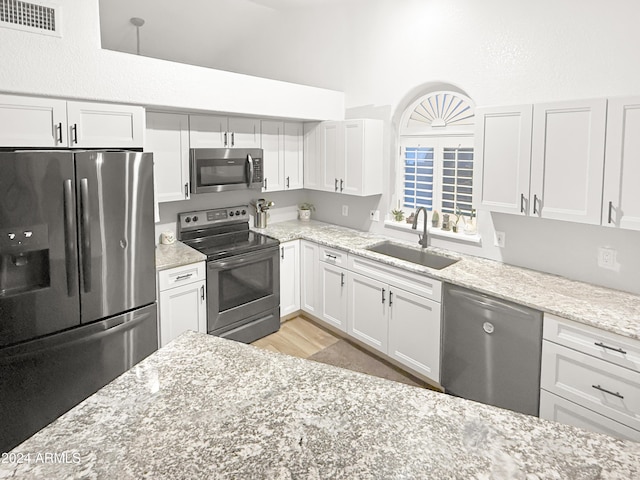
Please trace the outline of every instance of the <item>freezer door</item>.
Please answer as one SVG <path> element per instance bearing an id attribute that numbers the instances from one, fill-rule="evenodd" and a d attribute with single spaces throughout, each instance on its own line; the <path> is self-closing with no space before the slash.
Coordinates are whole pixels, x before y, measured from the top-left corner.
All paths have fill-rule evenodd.
<path id="1" fill-rule="evenodd" d="M 151 153 L 127 152 L 83 152 L 76 154 L 76 185 L 78 209 L 78 216 L 81 310 L 83 324 L 117 314 L 156 301 L 153 187 L 153 161 Z"/>
<path id="2" fill-rule="evenodd" d="M 23 152 L 19 153 L 0 153 L 0 347 L 16 343 L 80 325 L 76 220 L 75 184 L 72 154 L 67 152 Z"/>
<path id="3" fill-rule="evenodd" d="M 0 349 L 0 416 L 2 427 L 0 431 L 0 452 L 6 452 L 26 439 L 146 357 L 157 350 L 157 334 L 156 303 L 123 315 L 11 347 Z"/>

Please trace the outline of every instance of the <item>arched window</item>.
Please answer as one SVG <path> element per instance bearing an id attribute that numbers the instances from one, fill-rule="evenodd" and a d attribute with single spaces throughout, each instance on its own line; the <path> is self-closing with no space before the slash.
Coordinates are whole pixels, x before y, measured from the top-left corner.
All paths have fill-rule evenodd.
<path id="1" fill-rule="evenodd" d="M 411 103 L 403 112 L 399 127 L 400 158 L 398 163 L 396 195 L 397 205 L 408 214 L 420 207 L 425 207 L 428 211 L 437 210 L 444 213 L 452 213 L 460 212 L 469 216 L 473 209 L 472 201 L 473 185 L 473 158 L 474 104 L 468 97 L 460 93 L 449 91 L 434 91 L 426 94 Z"/>

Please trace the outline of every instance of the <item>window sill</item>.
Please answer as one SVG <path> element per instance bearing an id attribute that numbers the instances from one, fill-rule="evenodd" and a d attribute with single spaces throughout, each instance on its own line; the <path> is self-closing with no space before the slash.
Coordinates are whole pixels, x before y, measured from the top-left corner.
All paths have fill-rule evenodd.
<path id="1" fill-rule="evenodd" d="M 428 227 L 428 235 L 432 237 L 443 238 L 460 242 L 475 244 L 479 245 L 481 242 L 481 237 L 478 233 L 472 234 L 465 234 L 464 232 L 458 233 L 454 233 L 450 231 L 446 231 L 436 228 Z M 385 220 L 384 227 L 407 232 L 416 232 L 420 233 L 423 229 L 412 230 L 411 225 L 405 222 L 397 222 L 389 220 Z M 423 226 L 421 222 L 419 226 Z"/>

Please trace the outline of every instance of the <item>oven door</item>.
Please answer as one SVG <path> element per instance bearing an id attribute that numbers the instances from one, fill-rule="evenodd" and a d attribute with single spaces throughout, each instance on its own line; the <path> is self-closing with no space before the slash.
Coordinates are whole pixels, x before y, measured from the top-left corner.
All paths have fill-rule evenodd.
<path id="1" fill-rule="evenodd" d="M 190 149 L 190 158 L 191 193 L 208 193 L 239 189 L 258 188 L 262 187 L 262 149 L 237 149 L 215 148 L 213 149 Z"/>
<path id="2" fill-rule="evenodd" d="M 257 251 L 208 262 L 207 266 L 208 318 L 208 333 L 218 335 L 237 327 L 251 320 L 253 316 L 279 307 L 280 299 L 280 265 L 278 253 L 280 249 L 276 246 Z"/>

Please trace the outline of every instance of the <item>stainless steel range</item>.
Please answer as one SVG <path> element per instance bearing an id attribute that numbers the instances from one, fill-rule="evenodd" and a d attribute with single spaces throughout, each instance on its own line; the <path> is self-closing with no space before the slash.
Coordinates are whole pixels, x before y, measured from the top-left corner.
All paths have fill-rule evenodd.
<path id="1" fill-rule="evenodd" d="M 207 329 L 209 334 L 249 343 L 280 329 L 280 300 L 279 241 L 249 229 L 249 205 L 179 213 L 178 218 L 178 238 L 184 243 L 207 255 Z"/>

